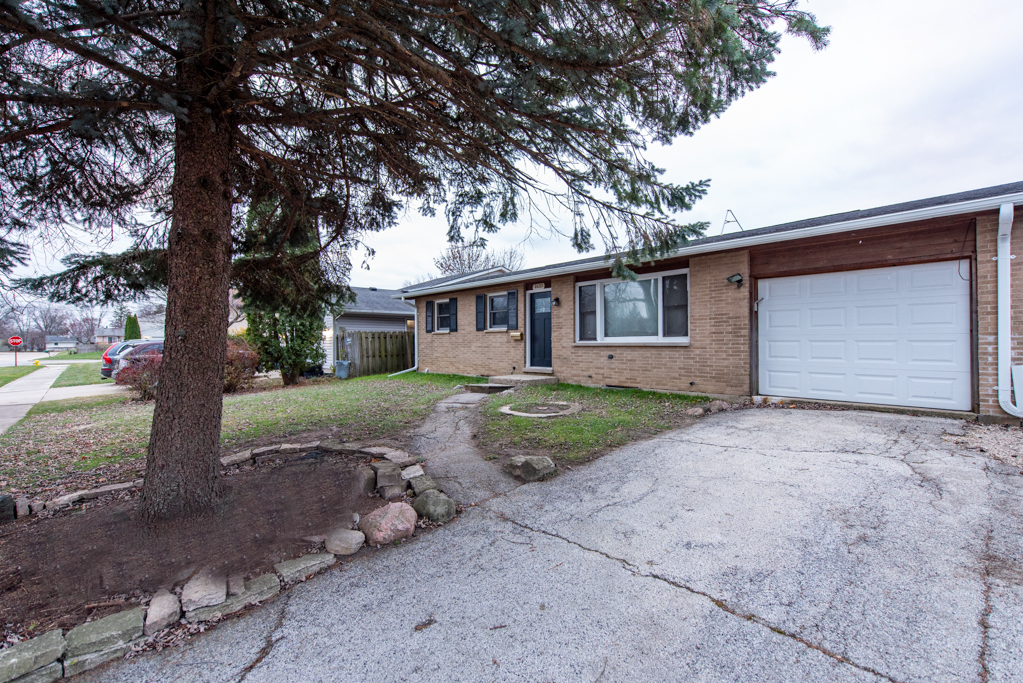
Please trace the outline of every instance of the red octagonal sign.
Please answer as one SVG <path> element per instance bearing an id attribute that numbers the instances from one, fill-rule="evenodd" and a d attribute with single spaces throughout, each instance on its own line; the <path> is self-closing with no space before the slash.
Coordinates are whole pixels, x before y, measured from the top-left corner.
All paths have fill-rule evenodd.
<path id="1" fill-rule="evenodd" d="M 23 339 L 18 336 L 13 336 L 8 339 L 8 344 L 12 347 L 17 347 L 23 344 Z"/>

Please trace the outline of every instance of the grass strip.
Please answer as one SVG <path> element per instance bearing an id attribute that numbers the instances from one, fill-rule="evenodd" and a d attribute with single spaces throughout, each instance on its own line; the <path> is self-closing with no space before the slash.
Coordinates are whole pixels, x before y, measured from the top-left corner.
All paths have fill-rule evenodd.
<path id="1" fill-rule="evenodd" d="M 0 367 L 0 387 L 14 380 L 29 374 L 38 369 L 38 366 L 30 365 L 14 367 Z"/>

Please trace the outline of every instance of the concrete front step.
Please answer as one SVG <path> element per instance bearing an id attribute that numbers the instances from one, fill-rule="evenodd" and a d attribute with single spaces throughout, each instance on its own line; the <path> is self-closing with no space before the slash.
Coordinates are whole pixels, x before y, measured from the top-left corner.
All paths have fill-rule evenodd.
<path id="1" fill-rule="evenodd" d="M 548 385 L 554 385 L 558 383 L 558 377 L 551 375 L 507 375 L 505 376 L 494 376 L 487 379 L 492 384 L 499 384 L 521 386 Z"/>
<path id="2" fill-rule="evenodd" d="M 513 385 L 507 384 L 466 384 L 464 388 L 467 392 L 474 393 L 493 394 L 513 388 Z"/>

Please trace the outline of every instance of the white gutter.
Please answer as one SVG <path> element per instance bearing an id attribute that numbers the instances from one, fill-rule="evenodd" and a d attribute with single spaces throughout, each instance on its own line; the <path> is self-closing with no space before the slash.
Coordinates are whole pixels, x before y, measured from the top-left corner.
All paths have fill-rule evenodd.
<path id="1" fill-rule="evenodd" d="M 419 338 L 420 336 L 418 328 L 418 308 L 415 304 L 415 299 L 410 299 L 413 305 L 414 323 L 414 367 L 388 375 L 388 377 L 392 377 L 410 372 L 418 371 L 419 361 Z M 403 295 L 400 300 L 404 301 L 406 300 Z"/>
<path id="2" fill-rule="evenodd" d="M 1010 269 L 1012 256 L 1010 252 L 1014 207 L 1012 203 L 1003 203 L 1000 208 L 997 242 L 997 323 L 998 347 L 997 351 L 998 383 L 998 399 L 1000 407 L 1007 413 L 1016 417 L 1023 417 L 1023 408 L 1018 404 L 1023 404 L 1023 366 L 1011 366 L 1012 350 L 1011 288 Z M 1012 389 L 1014 379 L 1017 405 L 1012 403 Z"/>
<path id="3" fill-rule="evenodd" d="M 751 234 L 717 242 L 687 246 L 673 252 L 664 259 L 736 249 L 865 229 L 951 216 L 996 210 L 1006 203 L 1023 205 L 1023 193 L 1012 194 L 953 203 L 889 214 L 767 234 Z M 556 268 L 513 273 L 507 276 L 494 278 L 457 285 L 455 280 L 429 289 L 415 290 L 415 296 L 426 296 L 448 292 L 467 287 L 487 287 L 534 278 L 546 278 L 586 271 L 603 267 L 598 263 L 590 262 L 585 264 L 575 263 Z"/>

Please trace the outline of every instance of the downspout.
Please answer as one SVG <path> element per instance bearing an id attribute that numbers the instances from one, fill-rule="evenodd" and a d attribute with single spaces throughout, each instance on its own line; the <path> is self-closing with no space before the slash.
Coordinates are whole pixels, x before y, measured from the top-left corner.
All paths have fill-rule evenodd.
<path id="1" fill-rule="evenodd" d="M 1012 366 L 1012 337 L 1010 264 L 1013 257 L 1010 253 L 1012 224 L 1014 215 L 1014 207 L 1012 203 L 1001 204 L 999 215 L 999 226 L 997 240 L 997 327 L 998 345 L 997 353 L 998 371 L 998 399 L 1000 407 L 1007 413 L 1016 417 L 1023 417 L 1023 408 L 1012 403 L 1012 386 L 1015 379 L 1015 396 L 1018 403 L 1023 403 L 1023 366 Z"/>
<path id="2" fill-rule="evenodd" d="M 411 299 L 414 306 L 414 328 L 415 332 L 414 337 L 414 364 L 411 368 L 388 375 L 388 377 L 392 377 L 410 372 L 418 371 L 419 361 L 419 337 L 420 335 L 418 329 L 418 307 L 415 303 L 415 299 Z M 403 295 L 400 300 L 405 301 L 405 297 Z"/>

